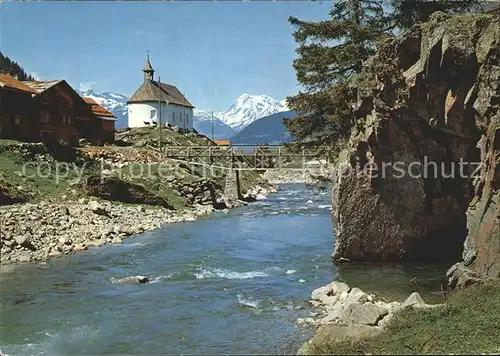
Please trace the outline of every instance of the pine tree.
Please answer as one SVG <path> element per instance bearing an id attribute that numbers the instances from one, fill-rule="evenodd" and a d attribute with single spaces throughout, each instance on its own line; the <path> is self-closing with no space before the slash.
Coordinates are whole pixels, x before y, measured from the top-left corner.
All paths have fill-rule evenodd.
<path id="1" fill-rule="evenodd" d="M 293 63 L 298 81 L 305 90 L 287 99 L 289 106 L 300 114 L 295 118 L 283 122 L 299 144 L 307 146 L 313 136 L 316 144 L 336 142 L 346 136 L 353 123 L 353 119 L 349 99 L 353 94 L 350 88 L 361 71 L 363 62 L 375 52 L 375 44 L 390 30 L 391 20 L 381 1 L 371 0 L 341 0 L 335 3 L 330 13 L 331 19 L 318 22 L 308 22 L 292 17 L 288 20 L 295 28 L 294 37 L 298 45 L 297 51 L 298 57 Z"/>
<path id="2" fill-rule="evenodd" d="M 6 73 L 12 75 L 17 75 L 19 80 L 23 81 L 28 80 L 34 80 L 34 79 L 31 75 L 27 74 L 24 70 L 19 64 L 14 61 L 13 61 L 8 57 L 4 55 L 0 51 L 0 73 Z"/>
<path id="3" fill-rule="evenodd" d="M 304 90 L 287 99 L 290 108 L 299 113 L 298 117 L 282 121 L 295 139 L 296 147 L 309 147 L 325 144 L 333 147 L 347 137 L 354 123 L 351 101 L 355 99 L 355 87 L 360 75 L 363 63 L 367 58 L 375 53 L 377 42 L 394 35 L 395 30 L 401 30 L 427 20 L 434 11 L 441 11 L 451 13 L 469 10 L 478 4 L 479 0 L 443 1 L 389 0 L 338 0 L 330 12 L 331 19 L 325 21 L 313 22 L 303 21 L 293 17 L 288 20 L 295 27 L 294 38 L 298 45 L 297 52 L 298 58 L 294 60 L 293 66 L 296 72 L 297 80 Z"/>

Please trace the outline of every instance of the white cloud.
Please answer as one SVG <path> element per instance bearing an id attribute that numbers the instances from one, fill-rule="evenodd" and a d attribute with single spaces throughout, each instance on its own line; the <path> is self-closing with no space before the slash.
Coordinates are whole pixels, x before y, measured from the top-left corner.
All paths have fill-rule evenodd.
<path id="1" fill-rule="evenodd" d="M 92 89 L 92 88 L 96 83 L 96 81 L 90 81 L 86 82 L 80 83 L 79 90 L 82 91 L 87 91 Z"/>
<path id="2" fill-rule="evenodd" d="M 134 35 L 137 37 L 139 37 L 146 41 L 151 40 L 158 40 L 162 38 L 162 36 L 157 33 L 149 32 L 151 31 L 138 29 L 134 31 Z"/>
<path id="3" fill-rule="evenodd" d="M 151 34 L 147 31 L 140 30 L 136 30 L 135 33 L 136 36 L 140 37 L 144 37 L 149 35 Z"/>
<path id="4" fill-rule="evenodd" d="M 41 79 L 38 73 L 34 72 L 32 72 L 31 75 L 35 80 L 41 80 Z"/>

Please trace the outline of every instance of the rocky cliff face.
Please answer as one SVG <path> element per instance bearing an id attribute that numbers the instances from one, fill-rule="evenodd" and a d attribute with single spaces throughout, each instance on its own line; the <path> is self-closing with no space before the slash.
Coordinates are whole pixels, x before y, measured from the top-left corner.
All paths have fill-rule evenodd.
<path id="1" fill-rule="evenodd" d="M 474 277 L 498 277 L 500 273 L 500 234 L 499 230 L 500 180 L 500 21 L 498 14 L 467 14 L 451 16 L 436 12 L 428 23 L 414 27 L 402 36 L 384 45 L 365 67 L 366 80 L 357 88 L 356 123 L 347 146 L 341 154 L 334 184 L 333 201 L 333 219 L 336 239 L 333 256 L 335 260 L 370 261 L 448 259 L 458 260 L 463 252 L 463 264 L 454 268 L 453 275 L 464 266 L 471 269 Z M 451 276 L 452 283 L 457 284 L 457 277 Z"/>

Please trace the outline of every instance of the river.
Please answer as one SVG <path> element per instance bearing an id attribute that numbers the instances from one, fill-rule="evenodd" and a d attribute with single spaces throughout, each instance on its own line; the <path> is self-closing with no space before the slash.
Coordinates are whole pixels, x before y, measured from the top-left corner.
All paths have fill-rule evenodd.
<path id="1" fill-rule="evenodd" d="M 311 192 L 302 185 L 282 185 L 281 190 L 264 200 L 227 212 L 219 212 L 200 220 L 175 224 L 125 240 L 124 245 L 106 246 L 40 264 L 5 266 L 1 271 L 0 349 L 7 355 L 188 354 L 216 354 L 295 353 L 302 342 L 311 337 L 313 331 L 295 326 L 295 319 L 309 315 L 308 299 L 312 290 L 336 278 L 339 271 L 331 262 L 332 239 L 330 192 Z M 419 275 L 420 289 L 437 290 L 443 267 L 372 266 L 344 268 L 346 277 L 360 282 L 354 284 L 371 292 L 393 292 L 398 297 L 408 295 L 412 288 L 409 282 L 412 276 Z M 141 285 L 110 284 L 110 278 L 119 278 L 131 275 L 144 275 L 152 277 L 152 283 Z"/>

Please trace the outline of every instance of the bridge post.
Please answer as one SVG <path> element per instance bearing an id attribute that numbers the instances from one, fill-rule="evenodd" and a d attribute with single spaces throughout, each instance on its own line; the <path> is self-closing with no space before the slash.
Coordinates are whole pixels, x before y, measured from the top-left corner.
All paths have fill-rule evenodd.
<path id="1" fill-rule="evenodd" d="M 230 147 L 231 153 L 230 151 L 231 158 L 230 169 L 226 176 L 224 195 L 228 198 L 232 200 L 237 200 L 241 198 L 240 186 L 239 175 L 239 170 L 235 168 L 234 164 L 234 160 L 233 147 Z"/>
<path id="2" fill-rule="evenodd" d="M 230 148 L 230 163 L 231 171 L 233 170 L 234 166 L 234 148 L 232 145 Z"/>
<path id="3" fill-rule="evenodd" d="M 256 146 L 255 145 L 253 149 L 254 153 L 254 167 L 259 168 L 257 167 L 258 163 L 257 165 L 258 159 L 257 157 L 258 153 L 258 147 Z"/>
<path id="4" fill-rule="evenodd" d="M 278 146 L 278 168 L 282 169 L 280 168 L 282 168 L 282 163 L 281 150 L 281 146 Z"/>
<path id="5" fill-rule="evenodd" d="M 239 171 L 237 170 L 230 170 L 227 174 L 226 178 L 225 185 L 224 195 L 228 198 L 232 200 L 236 200 L 241 198 L 240 188 L 239 175 Z"/>

